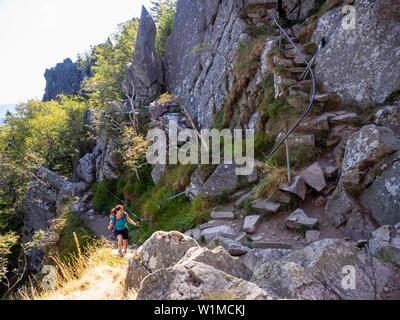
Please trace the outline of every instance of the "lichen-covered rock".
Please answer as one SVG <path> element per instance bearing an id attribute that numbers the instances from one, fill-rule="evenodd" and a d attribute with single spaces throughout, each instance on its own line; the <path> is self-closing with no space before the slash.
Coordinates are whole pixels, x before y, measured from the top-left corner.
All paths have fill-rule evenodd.
<path id="1" fill-rule="evenodd" d="M 87 183 L 89 184 L 95 181 L 95 176 L 94 157 L 92 153 L 88 153 L 84 157 L 80 159 L 78 166 L 76 170 L 77 176 L 81 179 L 82 179 Z"/>
<path id="2" fill-rule="evenodd" d="M 161 268 L 166 268 L 175 264 L 181 259 L 190 248 L 195 247 L 199 247 L 198 243 L 193 238 L 187 237 L 178 232 L 168 232 L 158 231 L 151 236 L 137 251 L 139 259 L 143 261 L 143 264 L 151 273 Z"/>
<path id="3" fill-rule="evenodd" d="M 359 249 L 355 244 L 339 239 L 326 239 L 314 243 L 302 250 L 296 251 L 279 260 L 266 263 L 257 270 L 250 280 L 265 290 L 282 298 L 322 300 L 327 299 L 347 299 L 352 300 L 357 299 L 380 299 L 384 288 L 395 271 L 391 266 L 384 264 L 375 258 L 370 256 L 364 249 Z M 355 289 L 349 289 L 342 285 L 347 274 L 342 268 L 352 266 L 355 272 Z"/>
<path id="4" fill-rule="evenodd" d="M 237 278 L 213 267 L 203 263 L 190 260 L 167 269 L 161 269 L 145 277 L 141 283 L 137 298 L 139 300 L 185 300 L 216 299 L 261 300 L 269 300 L 273 298 L 263 290 L 253 283 Z"/>
<path id="5" fill-rule="evenodd" d="M 338 7 L 331 10 L 320 19 L 311 39 L 318 44 L 322 37 L 328 39 L 325 48 L 320 51 L 316 59 L 316 75 L 323 83 L 325 91 L 338 93 L 346 104 L 354 104 L 362 108 L 378 103 L 383 103 L 386 99 L 396 88 L 400 74 L 400 33 L 400 22 L 399 18 L 400 7 L 389 0 L 377 0 L 372 3 L 368 0 L 355 0 L 354 3 L 356 24 L 354 29 L 346 29 L 342 27 L 343 16 L 341 11 L 343 7 Z"/>
<path id="6" fill-rule="evenodd" d="M 257 270 L 264 264 L 271 261 L 278 260 L 292 252 L 292 250 L 284 249 L 252 249 L 240 258 L 243 262 L 253 273 Z"/>
<path id="7" fill-rule="evenodd" d="M 302 20 L 306 18 L 309 14 L 310 11 L 314 8 L 315 4 L 315 0 L 285 0 L 287 1 L 282 1 L 282 5 L 284 13 L 286 18 L 290 20 Z"/>
<path id="8" fill-rule="evenodd" d="M 74 212 L 80 214 L 85 212 L 89 209 L 89 205 L 87 203 L 83 202 L 79 202 L 77 203 L 72 205 L 71 209 L 73 213 Z"/>
<path id="9" fill-rule="evenodd" d="M 385 262 L 390 263 L 395 263 L 400 265 L 400 222 L 394 226 L 388 225 L 383 226 L 376 230 L 372 234 L 372 239 L 369 240 L 369 247 L 372 254 L 377 258 Z"/>
<path id="10" fill-rule="evenodd" d="M 163 84 L 163 73 L 161 60 L 156 53 L 155 45 L 156 27 L 154 21 L 143 5 L 142 10 L 137 38 L 135 46 L 135 50 L 132 64 L 127 69 L 126 77 L 123 82 L 123 91 L 130 97 L 132 97 L 136 104 L 144 105 L 153 101 L 160 92 Z"/>
<path id="11" fill-rule="evenodd" d="M 379 110 L 375 115 L 375 124 L 379 126 L 384 126 L 390 128 L 399 138 L 400 136 L 400 105 L 395 105 L 393 106 L 386 106 Z"/>
<path id="12" fill-rule="evenodd" d="M 372 173 L 370 175 L 375 178 L 372 183 L 365 190 L 360 197 L 361 203 L 372 215 L 379 225 L 391 224 L 393 225 L 400 222 L 400 152 L 384 159 L 381 164 L 371 169 Z"/>
<path id="13" fill-rule="evenodd" d="M 235 237 L 235 233 L 234 229 L 230 226 L 226 225 L 220 225 L 222 226 L 218 226 L 209 228 L 202 230 L 201 235 L 202 236 L 203 236 L 206 243 L 210 243 L 215 237 L 220 236 L 229 238 L 233 239 Z"/>
<path id="14" fill-rule="evenodd" d="M 199 194 L 203 197 L 207 197 L 219 195 L 224 191 L 231 191 L 236 189 L 238 185 L 238 177 L 236 174 L 236 164 L 227 164 L 221 163 L 203 185 L 200 189 Z"/>
<path id="15" fill-rule="evenodd" d="M 199 168 L 196 168 L 196 169 L 192 175 L 191 177 L 189 189 L 188 187 L 188 196 L 190 200 L 193 200 L 198 196 L 200 189 L 204 183 L 200 175 Z"/>
<path id="16" fill-rule="evenodd" d="M 252 275 L 252 273 L 240 259 L 233 257 L 227 252 L 225 248 L 221 246 L 218 246 L 211 250 L 206 248 L 196 248 L 194 247 L 188 250 L 184 257 L 178 262 L 179 264 L 186 263 L 190 261 L 198 262 L 206 264 L 233 276 L 241 279 L 249 280 Z"/>
<path id="17" fill-rule="evenodd" d="M 328 198 L 325 209 L 328 217 L 333 225 L 341 230 L 345 236 L 351 238 L 349 239 L 358 240 L 368 238 L 371 232 L 375 229 L 375 225 L 367 212 L 362 211 L 362 210 L 357 203 L 344 189 L 342 181 L 340 180 L 338 185 L 332 196 Z"/>
<path id="18" fill-rule="evenodd" d="M 350 137 L 347 143 L 344 156 L 342 163 L 342 177 L 344 185 L 347 189 L 353 189 L 358 190 L 363 189 L 362 183 L 363 179 L 370 168 L 386 156 L 400 149 L 400 140 L 396 138 L 391 129 L 384 127 L 378 127 L 374 125 L 367 125 Z"/>
<path id="19" fill-rule="evenodd" d="M 213 247 L 222 246 L 230 255 L 235 256 L 240 256 L 246 254 L 250 249 L 239 242 L 235 240 L 219 236 L 215 237 L 209 245 L 209 247 Z"/>
<path id="20" fill-rule="evenodd" d="M 96 146 L 93 150 L 94 159 L 95 167 L 95 173 L 96 181 L 100 183 L 105 179 L 114 180 L 118 179 L 120 175 L 116 169 L 119 163 L 117 158 L 115 155 L 115 151 L 117 147 L 116 141 L 113 139 L 106 139 L 102 134 L 98 137 Z"/>
<path id="21" fill-rule="evenodd" d="M 127 273 L 125 281 L 125 286 L 126 290 L 132 290 L 130 289 L 138 290 L 141 282 L 150 272 L 141 262 L 138 257 L 137 260 L 134 256 L 134 258 L 129 259 L 129 263 L 127 271 Z"/>
<path id="22" fill-rule="evenodd" d="M 164 164 L 156 164 L 153 169 L 151 173 L 152 178 L 155 185 L 157 185 L 161 178 L 166 168 L 166 165 Z"/>

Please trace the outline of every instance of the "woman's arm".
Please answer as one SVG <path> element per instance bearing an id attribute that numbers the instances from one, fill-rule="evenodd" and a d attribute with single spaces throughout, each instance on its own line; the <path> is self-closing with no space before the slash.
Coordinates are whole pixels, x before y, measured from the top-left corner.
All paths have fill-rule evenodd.
<path id="1" fill-rule="evenodd" d="M 108 228 L 110 230 L 114 225 L 113 217 L 110 221 Z"/>
<path id="2" fill-rule="evenodd" d="M 129 223 L 137 227 L 139 226 L 139 223 L 134 223 L 136 222 L 132 221 L 128 214 L 126 214 L 127 220 Z"/>

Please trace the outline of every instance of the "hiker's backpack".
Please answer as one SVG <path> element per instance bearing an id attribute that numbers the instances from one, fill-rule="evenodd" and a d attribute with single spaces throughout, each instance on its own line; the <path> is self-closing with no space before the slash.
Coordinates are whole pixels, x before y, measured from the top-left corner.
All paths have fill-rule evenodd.
<path id="1" fill-rule="evenodd" d="M 116 225 L 117 219 L 115 218 L 115 221 L 113 225 L 113 235 L 115 239 L 116 237 L 115 233 L 116 229 Z M 111 210 L 110 218 L 111 220 L 114 216 L 115 217 L 116 213 L 114 210 L 114 209 Z M 124 212 L 122 216 L 122 219 L 124 219 L 126 223 L 127 221 L 127 214 Z"/>

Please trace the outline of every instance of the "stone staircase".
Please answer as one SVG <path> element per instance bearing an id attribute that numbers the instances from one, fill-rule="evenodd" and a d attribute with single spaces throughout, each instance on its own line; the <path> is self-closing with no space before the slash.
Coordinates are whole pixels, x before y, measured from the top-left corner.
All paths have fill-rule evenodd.
<path id="1" fill-rule="evenodd" d="M 343 144 L 351 134 L 358 130 L 359 126 L 353 123 L 359 116 L 352 112 L 341 110 L 342 100 L 340 96 L 332 92 L 324 92 L 321 85 L 317 85 L 313 107 L 319 110 L 324 110 L 322 114 L 314 115 L 310 114 L 296 130 L 289 140 L 290 145 L 295 144 L 306 144 L 315 147 L 317 137 L 326 137 L 326 142 L 324 152 L 313 164 L 302 171 L 288 184 L 280 186 L 273 201 L 269 199 L 262 199 L 252 200 L 243 210 L 243 205 L 253 199 L 256 188 L 249 190 L 241 190 L 232 195 L 232 203 L 225 208 L 215 208 L 212 214 L 212 220 L 186 233 L 198 240 L 204 240 L 206 244 L 210 246 L 215 245 L 214 239 L 233 255 L 252 255 L 254 250 L 262 250 L 266 256 L 276 251 L 298 249 L 326 237 L 341 237 L 326 217 L 325 210 L 326 197 L 330 195 L 336 187 L 339 168 L 336 162 L 336 158 L 341 149 Z M 309 103 L 312 87 L 312 81 L 309 73 L 306 79 L 298 80 L 307 66 L 290 43 L 283 47 L 283 55 L 277 55 L 272 59 L 277 70 L 274 74 L 275 98 L 284 98 L 290 105 L 303 111 Z M 293 195 L 300 200 L 300 206 L 292 212 L 283 212 L 282 208 L 290 202 Z M 294 44 L 303 52 L 306 46 L 293 36 Z M 312 56 L 304 53 L 305 58 L 310 61 Z M 253 250 L 246 250 L 246 245 L 250 245 Z M 302 237 L 300 231 L 305 231 Z M 314 196 L 309 196 L 310 191 Z"/>

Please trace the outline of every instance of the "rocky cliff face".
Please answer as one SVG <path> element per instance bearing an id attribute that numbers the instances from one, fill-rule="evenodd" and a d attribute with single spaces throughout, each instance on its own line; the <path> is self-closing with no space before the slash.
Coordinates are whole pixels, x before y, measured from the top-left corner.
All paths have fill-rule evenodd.
<path id="1" fill-rule="evenodd" d="M 77 63 L 74 63 L 68 58 L 61 63 L 59 63 L 53 68 L 47 69 L 44 75 L 46 80 L 46 84 L 45 93 L 43 97 L 43 101 L 49 101 L 56 98 L 58 94 L 72 95 L 76 95 L 80 94 L 80 86 L 82 81 L 85 77 L 90 75 L 90 70 L 83 71 L 79 69 Z"/>
<path id="2" fill-rule="evenodd" d="M 249 41 L 250 37 L 245 31 L 250 27 L 258 27 L 271 24 L 277 1 L 271 0 L 247 0 L 243 1 L 227 0 L 212 1 L 203 0 L 201 1 L 179 1 L 173 31 L 167 42 L 167 50 L 164 62 L 166 87 L 184 104 L 190 115 L 202 129 L 210 127 L 213 121 L 213 115 L 222 108 L 227 96 L 233 85 L 232 68 L 232 63 L 240 43 Z M 290 19 L 304 19 L 314 6 L 314 0 L 304 0 L 300 1 L 284 0 L 283 4 L 282 13 Z"/>
<path id="3" fill-rule="evenodd" d="M 260 11 L 259 19 L 267 14 L 267 10 L 275 7 L 274 1 L 236 1 L 232 0 L 212 1 L 179 1 L 173 31 L 168 40 L 165 61 L 165 67 L 166 71 L 165 78 L 167 88 L 182 101 L 192 118 L 198 123 L 199 127 L 210 127 L 213 115 L 222 108 L 227 94 L 231 88 L 233 79 L 231 75 L 232 62 L 238 47 L 238 42 L 248 25 L 245 20 L 249 18 L 252 23 L 251 17 L 254 11 Z M 262 10 L 255 10 L 257 4 L 264 4 Z"/>
<path id="4" fill-rule="evenodd" d="M 388 96 L 393 92 L 400 89 L 400 9 L 399 4 L 388 0 L 371 1 L 367 0 L 358 0 L 354 2 L 356 25 L 355 29 L 346 29 L 342 27 L 343 16 L 341 7 L 331 10 L 321 18 L 312 38 L 317 44 L 323 36 L 327 38 L 327 45 L 318 55 L 316 61 L 316 76 L 323 81 L 325 89 L 339 94 L 346 104 L 352 104 L 363 108 L 378 103 L 383 103 Z"/>

